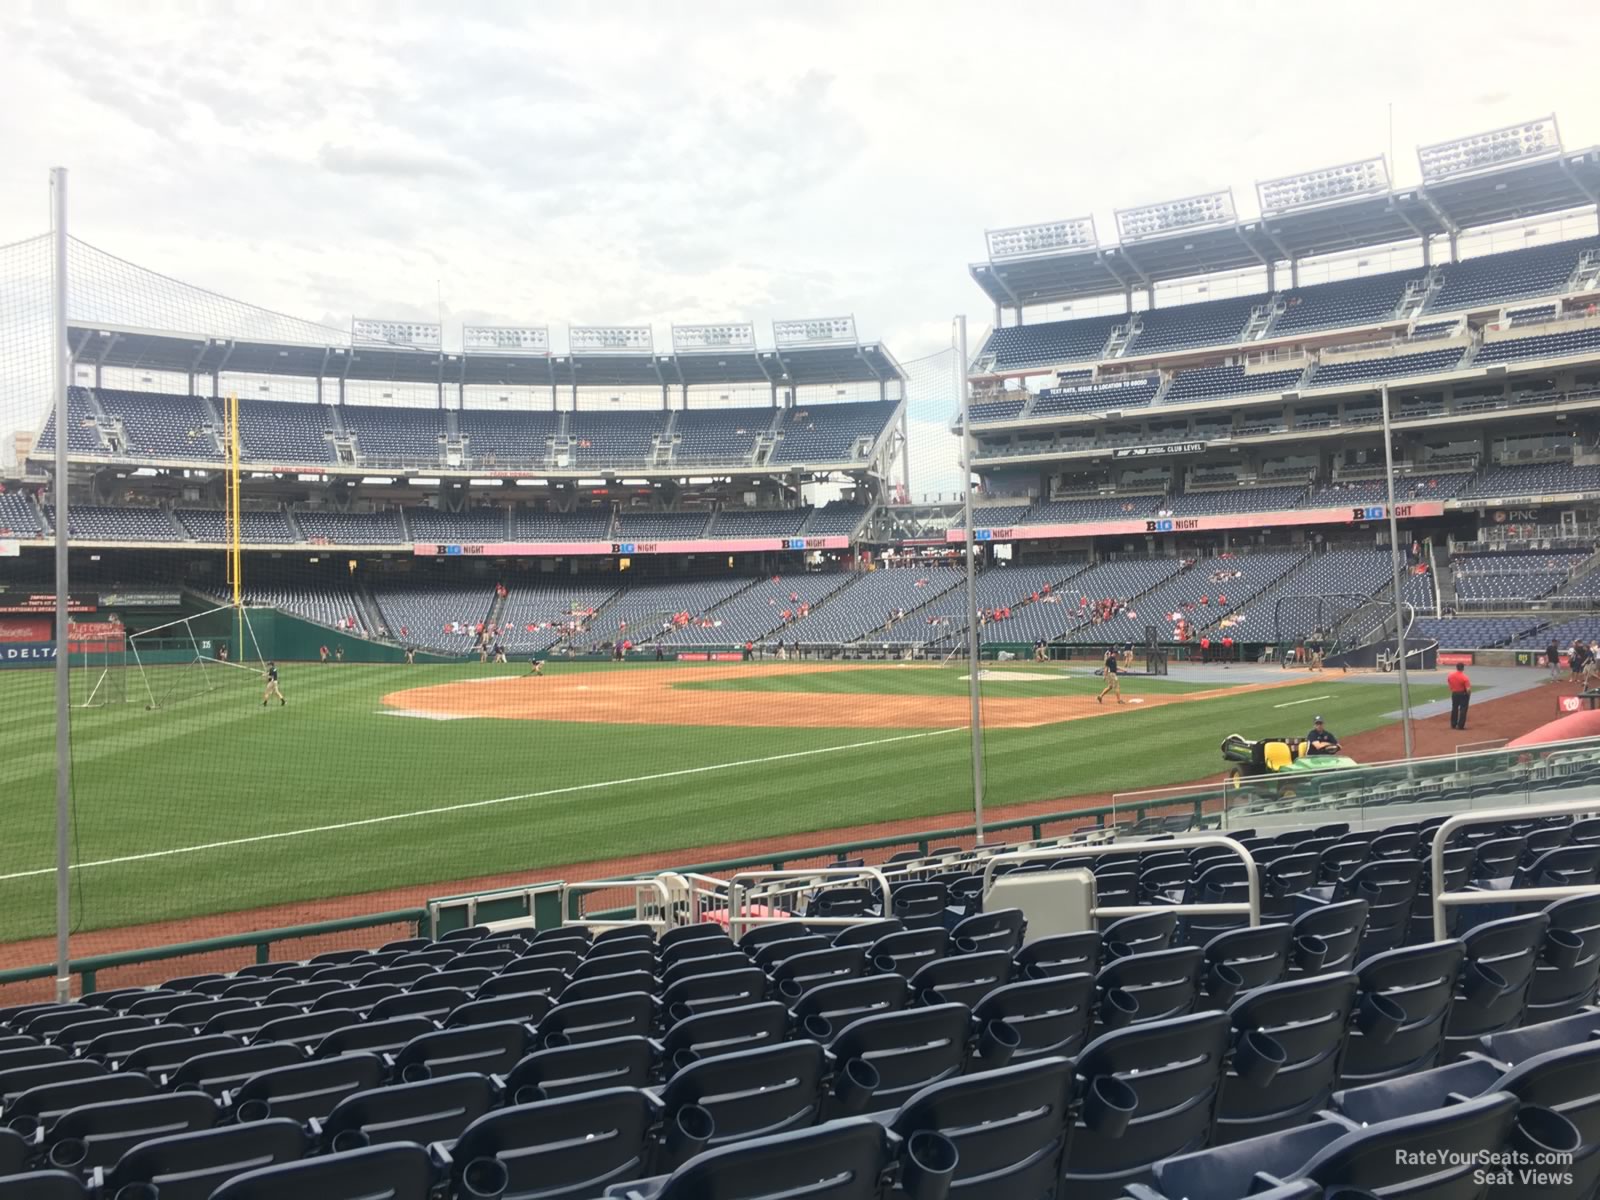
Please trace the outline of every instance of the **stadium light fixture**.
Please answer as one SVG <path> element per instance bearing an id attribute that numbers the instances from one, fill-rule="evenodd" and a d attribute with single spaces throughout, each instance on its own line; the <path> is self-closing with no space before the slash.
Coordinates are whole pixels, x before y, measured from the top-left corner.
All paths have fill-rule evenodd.
<path id="1" fill-rule="evenodd" d="M 808 346 L 857 345 L 859 341 L 853 316 L 799 319 L 777 321 L 773 323 L 774 342 L 778 348 L 796 348 Z"/>
<path id="2" fill-rule="evenodd" d="M 1092 216 L 989 230 L 985 234 L 991 262 L 1093 249 L 1098 246 L 1097 234 Z"/>
<path id="3" fill-rule="evenodd" d="M 731 350 L 754 351 L 756 343 L 754 323 L 740 322 L 723 322 L 719 323 L 678 325 L 671 326 L 672 347 L 675 353 L 693 353 L 716 352 Z"/>
<path id="4" fill-rule="evenodd" d="M 547 355 L 551 349 L 548 326 L 479 326 L 463 325 L 463 351 L 468 354 L 483 353 Z"/>
<path id="5" fill-rule="evenodd" d="M 1115 215 L 1121 239 L 1126 242 L 1155 237 L 1181 230 L 1223 226 L 1235 223 L 1237 218 L 1231 188 L 1155 204 L 1116 210 Z"/>
<path id="6" fill-rule="evenodd" d="M 1378 156 L 1336 166 L 1259 182 L 1257 188 L 1261 212 L 1265 216 L 1305 209 L 1360 196 L 1379 194 L 1389 191 L 1390 181 L 1385 158 Z"/>
<path id="7" fill-rule="evenodd" d="M 569 350 L 573 355 L 588 354 L 649 354 L 653 352 L 653 333 L 650 326 L 631 326 L 609 325 L 605 326 L 573 326 L 569 328 Z"/>
<path id="8" fill-rule="evenodd" d="M 404 349 L 437 350 L 442 349 L 442 328 L 440 324 L 405 320 L 352 317 L 352 344 L 359 346 L 385 346 Z"/>
<path id="9" fill-rule="evenodd" d="M 1512 162 L 1537 160 L 1559 154 L 1563 148 L 1554 114 L 1546 117 L 1452 140 L 1419 147 L 1417 153 L 1424 182 L 1434 182 L 1493 169 Z"/>

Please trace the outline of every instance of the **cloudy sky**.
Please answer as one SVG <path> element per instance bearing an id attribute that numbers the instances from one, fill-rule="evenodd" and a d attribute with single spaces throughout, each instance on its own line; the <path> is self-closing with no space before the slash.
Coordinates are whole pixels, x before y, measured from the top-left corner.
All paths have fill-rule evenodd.
<path id="1" fill-rule="evenodd" d="M 765 342 L 772 317 L 855 313 L 861 332 L 908 360 L 948 345 L 951 314 L 969 312 L 977 335 L 992 317 L 964 264 L 982 256 L 984 228 L 1092 213 L 1107 236 L 1113 208 L 1232 185 L 1245 215 L 1254 215 L 1254 180 L 1386 152 L 1391 101 L 1397 182 L 1416 180 L 1414 145 L 1556 112 L 1568 147 L 1600 143 L 1600 110 L 1582 51 L 1600 32 L 1600 5 L 1577 3 L 1525 21 L 1501 3 L 1451 6 L 1125 3 L 689 3 L 187 3 L 0 0 L 0 245 L 46 228 L 48 167 L 71 168 L 75 235 L 168 275 L 296 315 L 346 326 L 351 313 L 433 317 L 442 290 L 446 322 L 656 323 L 660 343 L 672 321 L 754 318 Z"/>

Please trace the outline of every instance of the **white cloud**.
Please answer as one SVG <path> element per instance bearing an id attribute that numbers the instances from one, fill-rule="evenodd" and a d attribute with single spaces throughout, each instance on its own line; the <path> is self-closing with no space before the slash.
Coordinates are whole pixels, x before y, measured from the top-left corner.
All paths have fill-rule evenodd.
<path id="1" fill-rule="evenodd" d="M 964 268 L 981 254 L 984 228 L 1093 212 L 1108 232 L 1112 208 L 1230 184 L 1249 211 L 1254 180 L 1386 151 L 1392 101 L 1397 180 L 1415 180 L 1414 144 L 1557 111 L 1568 146 L 1600 142 L 1600 112 L 1569 52 L 1600 33 L 1600 8 L 1570 5 L 1556 22 L 1512 22 L 1503 6 L 1468 0 L 1449 14 L 1362 2 L 1327 10 L 1240 2 L 1198 7 L 1136 2 L 1097 8 L 1032 3 L 863 5 L 823 0 L 790 9 L 716 2 L 665 7 L 636 0 L 573 7 L 493 3 L 448 8 L 399 0 L 318 6 L 71 3 L 46 6 L 7 0 L 0 7 L 0 109 L 9 115 L 0 171 L 0 245 L 44 228 L 49 166 L 71 168 L 76 235 L 163 273 L 277 310 L 342 323 L 348 313 L 419 313 L 469 311 L 490 322 L 669 321 L 855 313 L 861 330 L 907 360 L 948 345 L 948 315 L 967 311 L 975 339 L 993 315 Z"/>

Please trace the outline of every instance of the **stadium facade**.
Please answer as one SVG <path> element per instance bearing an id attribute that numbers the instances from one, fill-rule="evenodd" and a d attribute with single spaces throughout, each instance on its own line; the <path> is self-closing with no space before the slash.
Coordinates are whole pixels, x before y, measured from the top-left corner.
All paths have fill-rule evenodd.
<path id="1" fill-rule="evenodd" d="M 995 323 L 970 363 L 972 464 L 980 481 L 971 534 L 980 547 L 986 640 L 1088 646 L 1153 639 L 1191 649 L 1212 640 L 1243 648 L 1384 637 L 1391 599 L 1382 397 L 1392 418 L 1395 513 L 1408 556 L 1402 600 L 1446 649 L 1523 651 L 1594 634 L 1600 421 L 1600 151 L 1564 151 L 1552 119 L 1420 152 L 1424 184 L 1396 189 L 1381 158 L 1260 185 L 1261 217 L 1239 219 L 1230 192 L 1117 212 L 1120 241 L 1102 244 L 1091 218 L 989 233 L 990 258 L 969 270 L 995 308 Z M 558 355 L 546 327 L 462 329 L 460 351 L 446 351 L 437 324 L 357 320 L 346 339 L 309 324 L 279 336 L 210 336 L 78 318 L 67 331 L 74 373 L 68 412 L 72 544 L 94 558 L 80 577 L 119 585 L 141 577 L 217 595 L 224 536 L 225 396 L 238 393 L 244 496 L 242 539 L 256 598 L 370 637 L 459 651 L 458 627 L 515 612 L 516 642 L 538 649 L 611 646 L 634 609 L 651 615 L 649 643 L 762 642 L 931 650 L 959 643 L 967 622 L 951 561 L 967 537 L 957 505 L 909 505 L 904 370 L 885 346 L 860 342 L 851 317 L 775 323 L 768 347 L 747 323 L 673 327 L 671 351 L 657 352 L 650 327 L 573 327 Z M 20 587 L 42 579 L 55 520 L 46 485 L 57 432 L 54 414 L 14 440 L 0 526 Z M 776 574 L 812 579 L 785 608 L 753 612 L 738 599 L 748 581 Z M 917 569 L 890 582 L 858 569 L 900 563 Z"/>

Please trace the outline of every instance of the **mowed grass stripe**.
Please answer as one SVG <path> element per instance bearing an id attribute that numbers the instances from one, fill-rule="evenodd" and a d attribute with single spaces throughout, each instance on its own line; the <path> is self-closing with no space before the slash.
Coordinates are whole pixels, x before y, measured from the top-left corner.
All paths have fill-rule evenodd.
<path id="1" fill-rule="evenodd" d="M 289 665 L 283 675 L 290 706 L 263 712 L 255 683 L 151 714 L 131 706 L 73 714 L 78 744 L 94 751 L 74 768 L 79 863 L 528 793 L 556 793 L 444 818 L 423 817 L 187 856 L 100 868 L 75 877 L 82 928 L 173 918 L 405 885 L 431 883 L 658 851 L 692 862 L 707 845 L 963 811 L 972 803 L 967 738 L 948 736 L 844 751 L 836 747 L 878 738 L 859 729 L 713 729 L 501 720 L 403 721 L 377 714 L 384 694 L 397 688 L 526 671 L 520 668 Z M 1223 772 L 1217 745 L 1229 731 L 1256 736 L 1303 732 L 1310 714 L 1273 712 L 1273 703 L 1332 690 L 1317 707 L 1340 734 L 1376 727 L 1399 705 L 1395 687 L 1368 683 L 1331 686 L 1320 682 L 1030 729 L 991 731 L 985 740 L 989 805 L 1162 786 Z M 49 865 L 53 843 L 53 782 L 47 769 L 0 789 L 8 827 L 7 871 Z M 50 879 L 0 883 L 0 939 L 37 935 L 50 927 Z M 35 718 L 24 743 L 50 751 L 53 720 L 48 671 L 0 674 L 4 712 L 20 706 Z M 832 750 L 809 757 L 562 794 L 564 788 L 811 750 Z M 627 686 L 630 668 L 592 672 L 592 686 Z M 1414 703 L 1444 694 L 1440 688 L 1417 688 Z"/>

